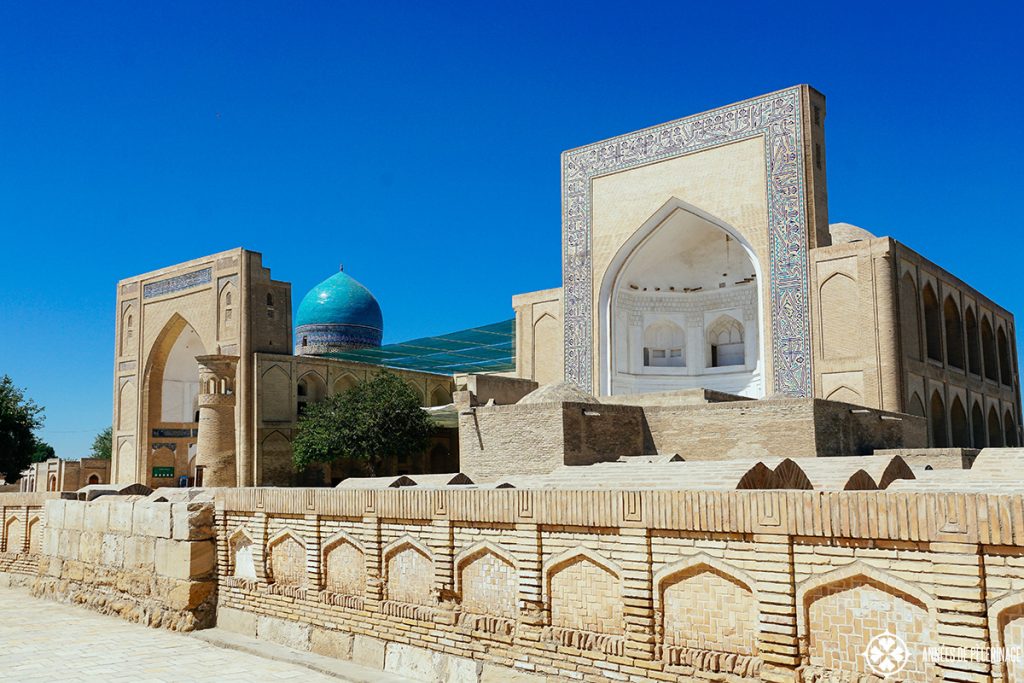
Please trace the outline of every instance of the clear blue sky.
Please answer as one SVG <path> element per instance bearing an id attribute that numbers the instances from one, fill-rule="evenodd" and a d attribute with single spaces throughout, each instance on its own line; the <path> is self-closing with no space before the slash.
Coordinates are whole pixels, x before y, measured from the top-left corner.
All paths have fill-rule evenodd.
<path id="1" fill-rule="evenodd" d="M 64 458 L 84 456 L 95 433 L 110 423 L 115 282 L 123 277 L 238 245 L 262 252 L 275 277 L 292 282 L 296 300 L 341 263 L 376 294 L 384 309 L 387 342 L 510 318 L 511 294 L 560 285 L 560 151 L 798 83 L 808 82 L 826 94 L 830 216 L 904 241 L 1018 314 L 1024 310 L 1020 277 L 1022 181 L 1022 14 L 1017 5 L 866 3 L 617 3 L 167 2 L 79 3 L 5 0 L 0 6 L 0 288 L 0 373 L 9 373 L 48 412 L 44 436 Z M 538 257 L 525 259 L 511 246 L 519 240 L 536 245 Z"/>

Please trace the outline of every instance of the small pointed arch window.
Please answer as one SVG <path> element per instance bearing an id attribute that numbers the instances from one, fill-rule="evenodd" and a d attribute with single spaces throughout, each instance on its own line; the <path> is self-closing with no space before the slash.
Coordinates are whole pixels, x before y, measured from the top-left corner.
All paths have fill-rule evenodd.
<path id="1" fill-rule="evenodd" d="M 682 367 L 686 365 L 684 352 L 685 348 L 685 339 L 683 329 L 672 321 L 662 320 L 649 325 L 644 332 L 643 362 L 645 367 Z"/>
<path id="2" fill-rule="evenodd" d="M 731 316 L 723 315 L 716 320 L 708 329 L 707 338 L 710 351 L 708 361 L 708 367 L 742 366 L 745 362 L 744 328 L 740 322 Z"/>
<path id="3" fill-rule="evenodd" d="M 275 306 L 274 297 L 272 293 L 268 292 L 266 295 L 266 305 L 267 315 L 269 319 L 273 319 L 275 316 Z"/>

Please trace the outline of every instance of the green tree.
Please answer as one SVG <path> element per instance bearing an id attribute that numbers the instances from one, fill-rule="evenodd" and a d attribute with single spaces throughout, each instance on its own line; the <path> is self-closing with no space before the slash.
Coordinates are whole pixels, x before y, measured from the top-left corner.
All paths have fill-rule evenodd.
<path id="1" fill-rule="evenodd" d="M 430 420 L 412 389 L 394 373 L 382 371 L 374 377 L 355 385 L 346 391 L 307 407 L 299 420 L 296 437 L 293 442 L 294 463 L 299 470 L 315 463 L 325 463 L 345 459 L 372 475 L 377 471 L 382 461 L 387 457 L 421 452 L 425 448 L 433 428 Z"/>
<path id="2" fill-rule="evenodd" d="M 95 437 L 91 447 L 90 457 L 100 459 L 111 459 L 112 453 L 112 427 L 108 426 Z"/>
<path id="3" fill-rule="evenodd" d="M 16 481 L 20 476 L 21 471 L 29 465 L 37 444 L 34 431 L 43 425 L 43 409 L 25 397 L 24 390 L 16 387 L 8 375 L 4 375 L 0 380 L 0 472 L 6 476 L 8 482 Z"/>
<path id="4" fill-rule="evenodd" d="M 48 459 L 56 457 L 55 450 L 51 445 L 39 439 L 36 439 L 32 455 L 31 456 L 31 462 L 34 463 L 42 462 Z"/>

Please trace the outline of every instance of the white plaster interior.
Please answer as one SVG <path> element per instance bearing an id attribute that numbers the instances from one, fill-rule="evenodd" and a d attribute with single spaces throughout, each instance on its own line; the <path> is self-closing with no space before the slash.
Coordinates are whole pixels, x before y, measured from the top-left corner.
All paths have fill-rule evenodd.
<path id="1" fill-rule="evenodd" d="M 673 200 L 643 225 L 615 258 L 602 289 L 601 310 L 606 313 L 607 324 L 602 326 L 603 394 L 627 394 L 695 388 L 713 389 L 754 397 L 763 397 L 759 272 L 752 250 L 734 230 L 678 200 Z"/>
<path id="2" fill-rule="evenodd" d="M 190 325 L 186 325 L 177 338 L 168 356 L 162 383 L 161 422 L 194 423 L 199 391 L 199 372 L 196 357 L 207 353 L 197 333 Z"/>

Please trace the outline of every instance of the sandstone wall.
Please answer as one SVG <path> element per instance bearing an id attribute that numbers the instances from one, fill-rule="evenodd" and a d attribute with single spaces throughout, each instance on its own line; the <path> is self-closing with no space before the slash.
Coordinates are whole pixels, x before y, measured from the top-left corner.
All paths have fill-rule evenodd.
<path id="1" fill-rule="evenodd" d="M 776 399 L 767 401 L 743 401 L 694 406 L 652 406 L 643 408 L 648 431 L 645 447 L 648 453 L 678 453 L 688 460 L 702 460 L 778 456 L 790 457 L 869 454 L 876 448 L 921 447 L 927 443 L 924 421 L 914 417 L 864 409 L 858 406 L 812 399 Z"/>
<path id="2" fill-rule="evenodd" d="M 375 491 L 236 489 L 217 492 L 219 625 L 305 649 L 347 658 L 429 681 L 659 680 L 870 681 L 863 653 L 871 639 L 889 630 L 905 640 L 912 655 L 899 680 L 1015 680 L 1014 666 L 973 661 L 928 661 L 927 647 L 1024 646 L 1024 496 L 942 493 L 448 490 L 379 490 Z"/>
<path id="3" fill-rule="evenodd" d="M 623 455 L 639 455 L 643 453 L 643 411 L 640 407 L 574 403 L 544 403 L 480 407 L 470 411 L 461 411 L 459 417 L 459 439 L 460 469 L 475 481 L 486 482 L 511 473 L 528 475 L 548 473 L 562 465 L 585 465 L 617 458 Z"/>
<path id="4" fill-rule="evenodd" d="M 126 499 L 120 496 L 104 496 L 93 501 L 53 500 L 47 502 L 38 565 L 38 576 L 31 587 L 33 595 L 59 601 L 85 605 L 97 611 L 152 626 L 184 631 L 210 626 L 214 620 L 216 561 L 212 503 L 190 502 L 173 503 Z"/>

